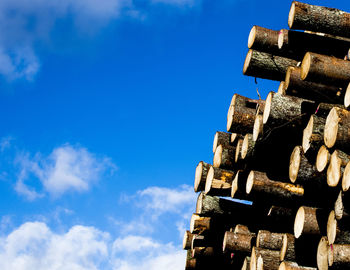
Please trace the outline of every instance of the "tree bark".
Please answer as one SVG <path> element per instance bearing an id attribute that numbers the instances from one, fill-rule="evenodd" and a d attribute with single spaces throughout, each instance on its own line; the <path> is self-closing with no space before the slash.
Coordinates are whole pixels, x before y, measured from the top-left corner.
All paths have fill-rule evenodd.
<path id="1" fill-rule="evenodd" d="M 287 261 L 282 261 L 279 267 L 279 270 L 317 270 L 317 268 L 312 267 L 300 266 L 295 262 Z"/>
<path id="2" fill-rule="evenodd" d="M 244 63 L 243 72 L 244 75 L 266 79 L 281 81 L 284 79 L 286 71 L 289 66 L 297 66 L 297 61 L 295 60 L 258 51 L 249 49 Z"/>
<path id="3" fill-rule="evenodd" d="M 295 245 L 295 239 L 294 235 L 286 233 L 286 234 L 283 235 L 281 251 L 280 249 L 280 259 L 281 261 L 286 260 L 290 260 L 294 261 L 296 260 Z"/>
<path id="4" fill-rule="evenodd" d="M 326 119 L 315 115 L 311 115 L 308 123 L 306 127 L 303 131 L 302 147 L 305 154 L 306 153 L 307 153 L 311 163 L 315 163 L 317 155 L 319 148 L 323 145 L 324 129 Z"/>
<path id="5" fill-rule="evenodd" d="M 350 14 L 346 12 L 337 9 L 324 7 L 302 3 L 300 2 L 294 1 L 291 6 L 291 7 L 288 19 L 288 24 L 291 29 L 309 30 L 317 32 L 326 33 L 333 35 L 343 36 L 350 37 L 349 28 L 350 30 Z"/>
<path id="6" fill-rule="evenodd" d="M 350 62 L 345 60 L 329 56 L 309 52 L 305 54 L 302 62 L 300 75 L 302 80 L 310 81 L 328 85 L 333 85 L 338 87 L 345 88 L 348 84 L 350 80 Z"/>
<path id="7" fill-rule="evenodd" d="M 190 232 L 193 234 L 202 234 L 208 232 L 211 228 L 211 218 L 209 217 L 200 216 L 199 214 L 194 214 L 191 216 L 190 227 Z"/>
<path id="8" fill-rule="evenodd" d="M 301 79 L 301 67 L 289 67 L 286 72 L 284 87 L 284 91 L 286 95 L 295 96 L 306 99 L 311 100 L 318 102 L 325 102 L 330 103 L 339 104 L 343 103 L 344 94 L 341 88 L 334 86 L 330 85 L 326 85 L 315 82 L 311 82 L 307 81 Z"/>
<path id="9" fill-rule="evenodd" d="M 263 52 L 265 52 L 273 54 L 278 54 L 280 51 L 278 44 L 279 31 L 277 31 L 269 29 L 255 25 L 256 26 L 253 26 L 250 32 L 248 39 L 248 48 L 251 49 Z"/>
<path id="10" fill-rule="evenodd" d="M 223 250 L 224 252 L 229 251 L 233 252 L 237 251 L 248 254 L 251 250 L 251 249 L 255 242 L 256 237 L 255 234 L 242 234 L 231 232 L 225 232 L 225 234 L 223 242 Z"/>
<path id="11" fill-rule="evenodd" d="M 332 267 L 333 268 L 340 268 L 345 269 L 350 267 L 350 244 L 332 244 L 328 246 L 328 265 Z"/>
<path id="12" fill-rule="evenodd" d="M 283 240 L 283 233 L 275 233 L 265 230 L 259 230 L 257 237 L 256 246 L 262 248 L 273 250 L 279 250 L 282 248 Z"/>
<path id="13" fill-rule="evenodd" d="M 335 244 L 333 243 L 340 244 L 350 244 L 350 226 L 349 217 L 343 218 L 339 220 L 336 219 L 334 210 L 332 210 L 329 215 L 327 225 L 327 236 L 329 244 Z"/>
<path id="14" fill-rule="evenodd" d="M 205 162 L 201 161 L 200 161 L 196 168 L 195 176 L 194 189 L 195 192 L 204 191 L 206 180 L 207 174 L 209 169 L 211 165 Z"/>
<path id="15" fill-rule="evenodd" d="M 333 147 L 345 151 L 350 151 L 350 146 L 349 142 L 350 140 L 350 134 L 349 130 L 350 124 L 350 112 L 342 108 L 334 107 L 329 113 L 326 120 L 324 133 L 324 137 L 325 145 L 329 148 Z"/>
<path id="16" fill-rule="evenodd" d="M 233 148 L 234 146 L 231 142 L 231 138 L 232 134 L 230 133 L 217 131 L 214 137 L 213 146 L 213 153 L 215 153 L 215 151 L 218 146 L 219 145 L 223 145 L 224 148 Z"/>
<path id="17" fill-rule="evenodd" d="M 258 247 L 254 247 L 252 248 L 251 257 L 251 268 L 249 269 L 260 269 L 269 269 L 273 270 L 274 269 L 278 269 L 279 265 L 279 251 L 260 248 Z"/>
<path id="18" fill-rule="evenodd" d="M 250 270 L 250 257 L 248 256 L 246 256 L 243 263 L 241 270 Z"/>
<path id="19" fill-rule="evenodd" d="M 328 212 L 324 209 L 317 208 L 311 207 L 301 206 L 298 211 L 295 218 L 294 229 L 294 235 L 297 239 L 302 235 L 306 234 L 317 235 L 326 235 L 326 227 L 328 216 Z"/>
<path id="20" fill-rule="evenodd" d="M 234 180 L 235 172 L 233 171 L 225 170 L 211 166 L 207 175 L 205 188 L 204 192 L 209 195 L 216 196 L 230 196 L 231 194 L 231 189 L 233 178 Z"/>
<path id="21" fill-rule="evenodd" d="M 217 168 L 219 168 L 231 170 L 235 168 L 235 159 L 234 161 L 235 153 L 235 148 L 225 148 L 221 145 L 219 145 L 216 149 L 214 156 L 213 162 L 213 166 Z"/>
<path id="22" fill-rule="evenodd" d="M 241 134 L 245 134 L 251 132 L 254 124 L 255 116 L 258 111 L 263 111 L 265 102 L 264 100 L 256 100 L 241 96 L 237 94 L 234 94 L 228 111 L 227 120 L 227 131 Z"/>

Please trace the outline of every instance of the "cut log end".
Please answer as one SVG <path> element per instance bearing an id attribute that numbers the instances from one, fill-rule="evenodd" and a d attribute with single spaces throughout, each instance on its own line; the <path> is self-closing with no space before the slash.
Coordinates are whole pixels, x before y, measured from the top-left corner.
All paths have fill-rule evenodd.
<path id="1" fill-rule="evenodd" d="M 336 150 L 331 154 L 329 165 L 327 171 L 327 183 L 330 187 L 334 187 L 337 186 L 341 177 L 341 166 L 342 162 L 340 158 L 338 157 L 337 150 Z"/>
<path id="2" fill-rule="evenodd" d="M 290 158 L 289 175 L 290 181 L 294 184 L 296 180 L 298 175 L 300 165 L 301 157 L 301 148 L 300 146 L 296 146 L 293 151 Z"/>
<path id="3" fill-rule="evenodd" d="M 248 176 L 246 184 L 246 193 L 249 194 L 250 194 L 251 191 L 254 183 L 254 171 L 251 171 Z"/>
<path id="4" fill-rule="evenodd" d="M 231 233 L 227 231 L 226 231 L 224 235 L 223 244 L 222 249 L 224 253 L 226 251 L 226 247 L 227 243 L 228 233 Z"/>
<path id="5" fill-rule="evenodd" d="M 295 15 L 295 4 L 296 3 L 292 2 L 288 18 L 288 24 L 289 28 L 293 29 L 292 28 L 293 24 Z"/>
<path id="6" fill-rule="evenodd" d="M 241 147 L 241 158 L 244 159 L 245 159 L 246 156 L 248 151 L 249 143 L 249 134 L 246 134 L 243 140 Z"/>
<path id="7" fill-rule="evenodd" d="M 284 40 L 284 31 L 280 30 L 282 31 L 279 31 L 278 38 L 278 47 L 280 50 L 283 46 Z"/>
<path id="8" fill-rule="evenodd" d="M 317 265 L 319 270 L 328 270 L 328 244 L 327 237 L 322 237 L 318 245 L 317 254 Z"/>
<path id="9" fill-rule="evenodd" d="M 239 140 L 238 141 L 236 146 L 235 157 L 235 162 L 237 163 L 241 156 L 241 150 L 243 142 L 243 140 L 241 139 Z"/>
<path id="10" fill-rule="evenodd" d="M 231 190 L 231 197 L 234 198 L 236 193 L 238 189 L 238 187 L 239 173 L 240 173 L 239 170 L 236 174 L 234 179 L 232 183 Z"/>
<path id="11" fill-rule="evenodd" d="M 311 62 L 311 56 L 309 52 L 307 53 L 306 53 L 302 61 L 301 67 L 300 76 L 302 80 L 305 80 L 308 74 L 310 68 Z"/>
<path id="12" fill-rule="evenodd" d="M 264 268 L 263 259 L 261 255 L 259 255 L 257 260 L 257 264 L 256 269 L 259 270 L 263 270 Z"/>
<path id="13" fill-rule="evenodd" d="M 267 97 L 265 102 L 265 106 L 263 114 L 263 124 L 267 124 L 266 123 L 268 119 L 270 114 L 271 106 L 272 99 L 274 92 L 270 92 Z"/>
<path id="14" fill-rule="evenodd" d="M 248 41 L 248 48 L 250 49 L 253 45 L 255 40 L 256 32 L 256 26 L 253 26 L 249 34 Z"/>
<path id="15" fill-rule="evenodd" d="M 285 87 L 285 82 L 283 81 L 281 81 L 279 85 L 277 93 L 282 94 L 280 95 L 285 95 L 286 94 Z"/>
<path id="16" fill-rule="evenodd" d="M 250 266 L 250 270 L 256 270 L 257 263 L 257 259 L 256 254 L 255 247 L 252 248 L 251 257 Z"/>
<path id="17" fill-rule="evenodd" d="M 335 217 L 335 212 L 336 211 L 332 210 L 329 215 L 327 223 L 327 236 L 329 244 L 333 244 L 335 242 L 337 231 L 337 221 Z"/>
<path id="18" fill-rule="evenodd" d="M 205 184 L 205 188 L 204 193 L 206 193 L 206 194 L 210 192 L 212 184 L 214 177 L 214 167 L 211 166 L 208 172 Z"/>
<path id="19" fill-rule="evenodd" d="M 280 259 L 282 262 L 285 258 L 288 246 L 288 238 L 287 234 L 285 234 L 283 235 L 282 246 L 280 252 Z"/>
<path id="20" fill-rule="evenodd" d="M 213 146 L 213 153 L 215 153 L 215 151 L 218 145 L 218 139 L 219 133 L 217 132 L 214 137 Z"/>
<path id="21" fill-rule="evenodd" d="M 315 117 L 311 116 L 307 125 L 303 132 L 302 145 L 302 147 L 305 154 L 310 147 L 310 139 L 312 135 L 313 128 L 314 122 L 314 118 Z"/>
<path id="22" fill-rule="evenodd" d="M 234 143 L 237 138 L 239 137 L 237 133 L 232 133 L 231 136 L 231 140 L 230 138 L 231 143 Z"/>
<path id="23" fill-rule="evenodd" d="M 195 176 L 194 191 L 196 192 L 200 191 L 199 188 L 201 184 L 203 173 L 203 162 L 199 162 L 199 163 L 196 168 Z"/>
<path id="24" fill-rule="evenodd" d="M 305 216 L 305 211 L 303 207 L 300 207 L 297 212 L 295 219 L 294 226 L 294 236 L 297 238 L 299 238 L 301 235 L 303 231 Z"/>
<path id="25" fill-rule="evenodd" d="M 183 239 L 183 244 L 182 246 L 184 250 L 187 249 L 191 248 L 190 247 L 189 243 L 192 241 L 190 241 L 190 237 L 191 233 L 189 231 L 185 231 Z"/>
<path id="26" fill-rule="evenodd" d="M 344 213 L 343 196 L 343 191 L 340 191 L 338 196 L 334 205 L 335 216 L 337 220 L 341 219 L 342 218 Z"/>
<path id="27" fill-rule="evenodd" d="M 320 172 L 322 172 L 326 167 L 328 163 L 330 156 L 329 152 L 326 146 L 322 145 L 319 150 L 317 155 L 316 162 L 316 169 Z"/>
<path id="28" fill-rule="evenodd" d="M 257 141 L 258 138 L 261 133 L 262 133 L 263 129 L 263 116 L 261 115 L 256 115 L 253 129 L 253 141 Z"/>
<path id="29" fill-rule="evenodd" d="M 230 106 L 227 114 L 227 130 L 229 133 L 232 128 L 233 124 L 233 123 L 234 107 L 235 106 Z M 233 99 L 235 97 L 234 95 Z"/>
<path id="30" fill-rule="evenodd" d="M 344 98 L 344 105 L 347 109 L 350 105 L 350 83 L 349 83 L 346 89 L 346 90 Z"/>
<path id="31" fill-rule="evenodd" d="M 350 184 L 350 162 L 348 162 L 345 168 L 343 173 L 342 184 L 342 190 L 345 191 L 349 190 Z"/>
<path id="32" fill-rule="evenodd" d="M 200 216 L 196 214 L 194 214 L 191 216 L 190 225 L 190 232 L 193 233 L 195 229 L 195 223 L 199 218 L 200 220 Z"/>
<path id="33" fill-rule="evenodd" d="M 246 57 L 245 60 L 243 68 L 243 74 L 246 74 L 247 70 L 250 65 L 250 62 L 252 58 L 253 50 L 250 49 L 248 52 Z"/>
<path id="34" fill-rule="evenodd" d="M 336 141 L 337 136 L 339 119 L 336 108 L 332 108 L 327 117 L 325 125 L 324 134 L 324 139 L 325 145 L 329 148 L 333 147 Z"/>
<path id="35" fill-rule="evenodd" d="M 219 145 L 216 149 L 214 156 L 213 162 L 213 166 L 216 167 L 220 167 L 220 166 L 222 163 L 222 155 L 223 149 L 222 145 Z"/>

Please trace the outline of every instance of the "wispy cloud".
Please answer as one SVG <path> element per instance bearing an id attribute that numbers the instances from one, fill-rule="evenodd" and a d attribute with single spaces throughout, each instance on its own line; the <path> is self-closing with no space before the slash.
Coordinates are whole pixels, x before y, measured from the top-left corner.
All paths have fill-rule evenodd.
<path id="1" fill-rule="evenodd" d="M 64 192 L 72 191 L 83 192 L 89 190 L 90 186 L 98 181 L 103 174 L 107 171 L 114 171 L 116 167 L 109 158 L 99 158 L 82 147 L 74 147 L 68 144 L 54 149 L 50 155 L 46 157 L 38 153 L 32 158 L 26 153 L 18 155 L 16 162 L 19 166 L 20 170 L 15 187 L 16 191 L 31 200 L 44 196 L 45 193 L 48 193 L 55 197 L 61 196 Z M 41 181 L 41 191 L 34 187 L 29 186 L 26 182 L 31 176 Z"/>
<path id="2" fill-rule="evenodd" d="M 54 47 L 54 39 L 52 36 L 56 26 L 63 21 L 69 22 L 66 27 L 71 27 L 70 32 L 84 36 L 89 36 L 111 22 L 121 17 L 127 17 L 140 19 L 145 17 L 145 11 L 138 8 L 137 1 L 129 0 L 49 0 L 1 0 L 0 5 L 0 74 L 10 80 L 22 78 L 28 80 L 32 80 L 40 68 L 41 63 L 36 50 L 38 46 L 45 47 L 49 44 Z M 149 4 L 162 3 L 174 6 L 192 6 L 197 0 L 147 0 Z"/>

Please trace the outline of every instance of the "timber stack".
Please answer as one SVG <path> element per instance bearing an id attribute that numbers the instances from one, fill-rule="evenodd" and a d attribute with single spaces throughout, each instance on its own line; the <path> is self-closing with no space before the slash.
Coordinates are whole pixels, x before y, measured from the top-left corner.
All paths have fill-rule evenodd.
<path id="1" fill-rule="evenodd" d="M 195 212 L 191 217 L 189 229 L 184 235 L 183 248 L 187 250 L 186 269 L 278 269 L 282 270 L 315 269 L 345 269 L 350 267 L 350 176 L 350 52 L 350 14 L 337 9 L 293 2 L 288 17 L 289 28 L 277 31 L 255 26 L 251 30 L 248 40 L 248 51 L 243 68 L 243 74 L 253 77 L 281 81 L 278 90 L 268 94 L 266 100 L 248 98 L 234 93 L 228 110 L 227 121 L 227 132 L 217 132 L 214 137 L 213 150 L 214 156 L 212 164 L 201 161 L 196 168 L 194 190 L 199 193 Z"/>

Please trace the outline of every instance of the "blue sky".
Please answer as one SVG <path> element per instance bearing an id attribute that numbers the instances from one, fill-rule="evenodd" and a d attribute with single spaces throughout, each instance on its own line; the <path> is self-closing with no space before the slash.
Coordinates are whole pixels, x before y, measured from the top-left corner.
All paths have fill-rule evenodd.
<path id="1" fill-rule="evenodd" d="M 253 79 L 242 75 L 243 62 L 247 51 L 247 38 L 252 25 L 258 25 L 277 30 L 287 27 L 287 19 L 291 1 L 260 1 L 226 0 L 220 1 L 168 0 L 1 0 L 0 5 L 0 111 L 1 118 L 0 151 L 0 269 L 110 269 L 121 270 L 144 269 L 184 269 L 185 258 L 181 246 L 182 237 L 194 208 L 196 196 L 192 188 L 195 168 L 200 159 L 211 163 L 213 136 L 217 130 L 225 131 L 228 103 L 235 92 L 256 99 L 256 87 L 264 98 L 270 90 L 277 90 L 278 83 L 260 80 L 256 86 Z M 329 1 L 308 2 L 349 10 L 347 1 Z"/>

